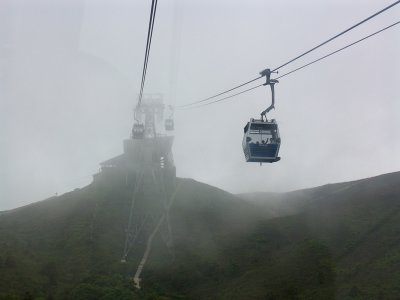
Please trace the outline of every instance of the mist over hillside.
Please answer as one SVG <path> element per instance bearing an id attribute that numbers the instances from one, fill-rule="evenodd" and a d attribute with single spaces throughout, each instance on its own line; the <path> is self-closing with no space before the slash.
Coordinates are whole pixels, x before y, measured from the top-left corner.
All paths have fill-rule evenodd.
<path id="1" fill-rule="evenodd" d="M 124 264 L 120 262 L 125 236 L 125 230 L 129 215 L 131 188 L 114 182 L 93 183 L 85 188 L 0 214 L 0 299 L 397 299 L 400 292 L 400 242 L 400 172 L 372 178 L 280 194 L 264 193 L 233 195 L 216 188 L 188 179 L 178 179 L 179 188 L 170 215 L 173 238 L 173 248 L 165 242 L 162 228 L 155 237 L 148 261 L 144 268 L 141 290 L 134 289 L 132 278 L 146 246 L 145 235 L 141 236 Z"/>
<path id="2" fill-rule="evenodd" d="M 356 0 L 352 1 L 176 0 L 159 1 L 105 0 L 3 0 L 0 8 L 0 300 L 179 300 L 382 299 L 400 299 L 400 171 L 400 118 L 400 34 L 400 1 Z"/>

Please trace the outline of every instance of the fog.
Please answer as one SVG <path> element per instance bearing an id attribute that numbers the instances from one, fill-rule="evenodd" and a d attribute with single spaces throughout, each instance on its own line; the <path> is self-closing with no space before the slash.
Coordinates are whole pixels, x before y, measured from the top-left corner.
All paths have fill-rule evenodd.
<path id="1" fill-rule="evenodd" d="M 86 185 L 98 170 L 99 163 L 122 152 L 122 140 L 129 137 L 133 119 L 133 110 L 139 90 L 146 39 L 150 0 L 73 0 L 43 1 L 2 0 L 0 7 L 0 210 L 11 209 Z M 244 162 L 241 144 L 244 124 L 270 104 L 270 92 L 263 87 L 224 102 L 199 108 L 175 111 L 176 130 L 173 151 L 178 176 L 192 178 L 235 193 L 259 191 L 285 191 L 372 176 L 400 170 L 400 131 L 398 123 L 400 115 L 400 91 L 398 87 L 400 71 L 400 27 L 394 27 L 353 47 L 282 79 L 276 86 L 276 109 L 270 115 L 278 120 L 282 141 L 279 163 L 262 165 Z M 166 104 L 180 105 L 201 99 L 256 77 L 261 69 L 276 67 L 388 5 L 394 1 L 239 1 L 159 0 L 147 75 L 145 93 L 162 93 Z M 281 70 L 286 72 L 399 20 L 400 7 L 396 7 Z"/>

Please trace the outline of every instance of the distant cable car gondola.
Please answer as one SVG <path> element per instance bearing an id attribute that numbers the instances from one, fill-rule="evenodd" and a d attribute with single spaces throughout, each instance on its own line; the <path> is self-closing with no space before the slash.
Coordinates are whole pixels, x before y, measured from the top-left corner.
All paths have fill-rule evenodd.
<path id="1" fill-rule="evenodd" d="M 173 131 L 174 129 L 174 120 L 171 118 L 169 118 L 165 120 L 165 130 L 169 131 Z"/>
<path id="2" fill-rule="evenodd" d="M 268 68 L 259 74 L 266 76 L 266 83 L 263 85 L 270 85 L 272 96 L 272 104 L 265 110 L 261 114 L 261 119 L 259 120 L 252 119 L 244 126 L 244 135 L 242 144 L 246 162 L 259 162 L 260 164 L 264 162 L 272 163 L 280 160 L 279 153 L 280 145 L 281 141 L 277 122 L 273 119 L 269 121 L 266 117 L 266 115 L 270 110 L 274 108 L 275 99 L 274 90 L 274 84 L 278 82 L 278 80 L 270 79 L 271 72 Z"/>
<path id="3" fill-rule="evenodd" d="M 143 139 L 145 135 L 145 128 L 144 124 L 140 123 L 136 123 L 133 125 L 132 132 L 132 138 L 135 139 Z"/>
<path id="4" fill-rule="evenodd" d="M 165 119 L 165 130 L 168 131 L 173 131 L 174 129 L 174 121 L 173 117 L 174 111 L 174 107 L 171 105 L 168 106 L 170 113 L 169 117 Z"/>

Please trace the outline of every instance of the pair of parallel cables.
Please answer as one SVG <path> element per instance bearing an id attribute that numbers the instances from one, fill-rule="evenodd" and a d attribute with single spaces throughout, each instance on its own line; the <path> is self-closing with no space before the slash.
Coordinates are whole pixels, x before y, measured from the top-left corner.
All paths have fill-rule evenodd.
<path id="1" fill-rule="evenodd" d="M 258 77 L 238 85 L 234 87 L 209 97 L 183 105 L 176 107 L 180 109 L 185 109 L 196 108 L 212 104 L 223 101 L 258 88 L 265 84 L 262 84 L 255 86 L 237 93 L 209 102 L 208 101 L 219 97 L 230 92 L 242 87 L 264 77 L 264 75 Z M 285 63 L 272 70 L 271 73 L 276 71 L 299 59 L 300 58 L 317 49 L 337 38 L 368 21 L 400 3 L 400 0 L 395 2 L 363 20 L 343 31 L 330 38 L 307 51 L 297 56 Z M 298 71 L 311 65 L 361 42 L 382 32 L 399 24 L 400 24 L 400 20 L 358 40 L 330 53 L 286 73 L 273 79 L 279 79 Z"/>
<path id="2" fill-rule="evenodd" d="M 142 75 L 141 86 L 137 106 L 138 108 L 141 104 L 143 95 L 143 91 L 145 83 L 146 78 L 147 68 L 150 51 L 153 32 L 155 18 L 158 0 L 152 0 L 152 2 L 149 21 L 146 47 L 144 61 Z"/>

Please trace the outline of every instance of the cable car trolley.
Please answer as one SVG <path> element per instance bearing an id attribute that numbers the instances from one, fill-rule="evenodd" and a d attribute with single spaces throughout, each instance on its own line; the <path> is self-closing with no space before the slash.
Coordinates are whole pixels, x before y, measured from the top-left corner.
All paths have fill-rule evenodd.
<path id="1" fill-rule="evenodd" d="M 272 96 L 272 103 L 268 108 L 261 113 L 261 118 L 258 120 L 253 118 L 245 125 L 242 145 L 246 161 L 249 162 L 259 162 L 260 164 L 264 162 L 271 163 L 279 161 L 280 157 L 278 156 L 281 142 L 278 125 L 275 119 L 268 120 L 266 115 L 270 110 L 274 108 L 275 101 L 274 86 L 278 81 L 270 78 L 272 72 L 271 72 L 269 68 L 259 73 L 266 77 L 266 83 L 263 85 L 270 85 Z"/>

